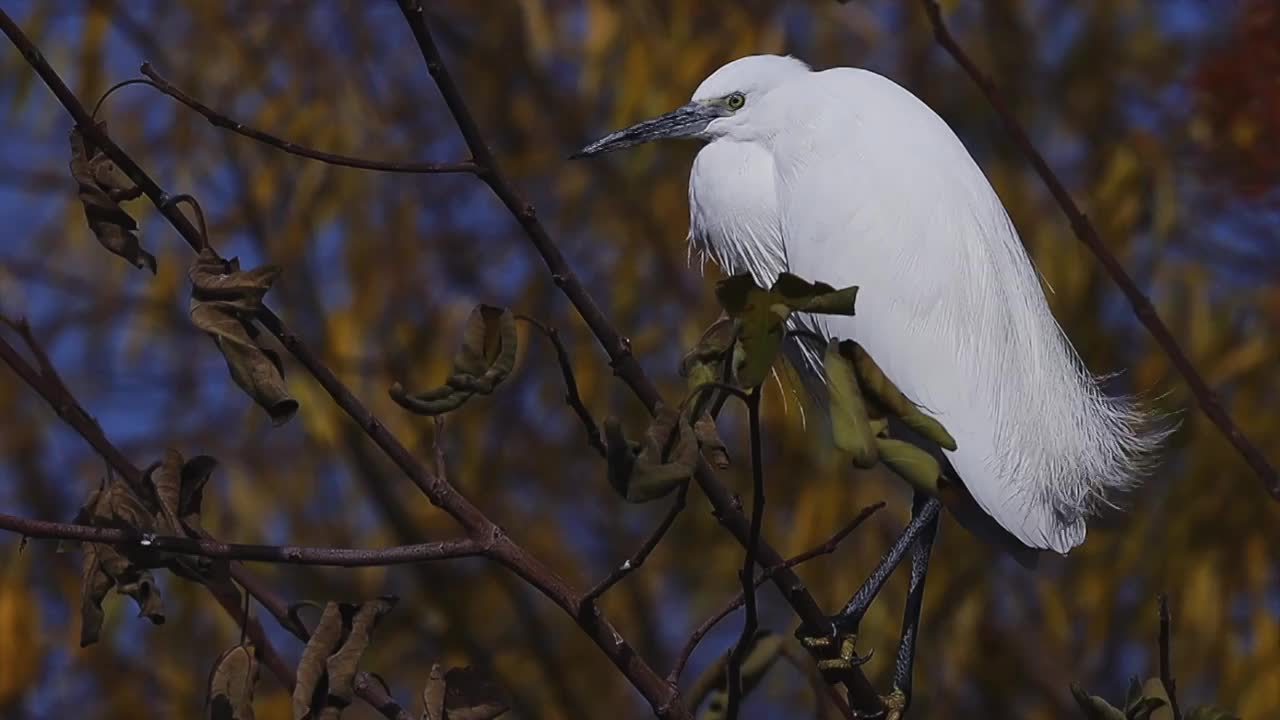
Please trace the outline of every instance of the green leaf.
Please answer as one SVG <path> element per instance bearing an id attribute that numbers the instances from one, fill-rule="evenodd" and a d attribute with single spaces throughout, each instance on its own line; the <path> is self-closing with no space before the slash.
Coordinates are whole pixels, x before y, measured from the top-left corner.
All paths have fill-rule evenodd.
<path id="1" fill-rule="evenodd" d="M 771 290 L 783 297 L 792 310 L 817 314 L 854 315 L 858 286 L 853 286 L 838 290 L 827 284 L 820 282 L 811 283 L 789 273 L 780 273 Z"/>
<path id="2" fill-rule="evenodd" d="M 708 383 L 723 381 L 733 382 L 732 372 L 733 364 L 729 365 L 730 377 L 725 377 L 726 354 L 731 352 L 738 329 L 737 323 L 731 318 L 723 317 L 704 331 L 697 344 L 682 358 L 680 366 L 680 375 L 686 378 L 690 392 Z"/>
<path id="3" fill-rule="evenodd" d="M 738 382 L 745 387 L 754 387 L 759 385 L 767 378 L 785 336 L 785 322 L 790 315 L 791 309 L 778 294 L 763 290 L 756 286 L 749 275 L 737 275 L 720 281 L 717 285 L 716 292 L 722 306 L 729 315 L 740 321 L 739 342 L 744 352 L 743 361 L 736 368 Z"/>
<path id="4" fill-rule="evenodd" d="M 156 258 L 140 247 L 137 222 L 119 205 L 120 201 L 136 199 L 142 191 L 102 153 L 88 142 L 77 126 L 70 133 L 71 156 L 70 171 L 78 185 L 80 198 L 89 227 L 104 248 L 139 268 L 147 268 L 155 275 L 157 268 Z M 97 127 L 105 133 L 106 122 L 100 122 Z"/>
<path id="5" fill-rule="evenodd" d="M 281 270 L 274 265 L 245 271 L 240 270 L 238 259 L 224 260 L 211 250 L 205 247 L 191 266 L 188 273 L 192 286 L 189 314 L 193 324 L 210 336 L 224 357 L 233 381 L 270 416 L 273 425 L 279 426 L 291 419 L 298 409 L 298 402 L 289 395 L 283 376 L 283 366 L 277 352 L 259 346 L 253 339 L 259 333 L 252 323 L 252 317 L 262 309 L 261 301 Z"/>
<path id="6" fill-rule="evenodd" d="M 929 494 L 935 495 L 939 492 L 938 481 L 941 474 L 940 464 L 932 455 L 910 443 L 889 438 L 877 437 L 875 443 L 882 461 L 914 487 Z"/>
<path id="7" fill-rule="evenodd" d="M 1149 697 L 1145 697 L 1138 700 L 1131 705 L 1127 706 L 1125 714 L 1127 720 L 1150 720 L 1152 713 L 1157 710 L 1166 706 L 1166 701 L 1162 699 Z"/>
<path id="8" fill-rule="evenodd" d="M 462 342 L 454 357 L 453 372 L 443 386 L 411 395 L 399 382 L 393 384 L 389 391 L 391 398 L 406 409 L 417 414 L 432 416 L 455 410 L 476 394 L 488 395 L 513 371 L 517 353 L 517 336 L 514 316 L 508 309 L 480 304 L 473 310 L 464 329 Z"/>
<path id="9" fill-rule="evenodd" d="M 855 369 L 848 352 L 842 351 L 841 344 L 833 340 L 828 343 L 824 356 L 824 366 L 828 382 L 830 410 L 834 443 L 838 449 L 850 454 L 855 465 L 864 468 L 871 468 L 879 460 L 879 456 L 867 411 L 855 373 Z M 852 346 L 847 340 L 844 345 Z"/>
<path id="10" fill-rule="evenodd" d="M 846 347 L 851 352 L 859 382 L 864 390 L 889 413 L 899 418 L 909 427 L 945 449 L 954 451 L 957 447 L 954 439 L 938 421 L 922 412 L 918 406 L 904 395 L 883 372 L 867 352 L 859 344 L 850 342 Z"/>
<path id="11" fill-rule="evenodd" d="M 247 642 L 243 645 L 238 645 L 225 652 L 216 660 L 209 679 L 206 706 L 206 717 L 210 720 L 254 720 L 254 713 L 252 705 L 254 688 L 258 678 L 258 665 L 253 644 Z"/>

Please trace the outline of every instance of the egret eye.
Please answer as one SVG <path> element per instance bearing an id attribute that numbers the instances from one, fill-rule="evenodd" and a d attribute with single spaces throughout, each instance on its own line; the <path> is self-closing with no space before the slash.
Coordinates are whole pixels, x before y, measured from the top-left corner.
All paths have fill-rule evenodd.
<path id="1" fill-rule="evenodd" d="M 728 108 L 735 111 L 743 107 L 745 103 L 745 96 L 741 93 L 736 93 L 736 92 L 726 96 L 725 103 Z"/>

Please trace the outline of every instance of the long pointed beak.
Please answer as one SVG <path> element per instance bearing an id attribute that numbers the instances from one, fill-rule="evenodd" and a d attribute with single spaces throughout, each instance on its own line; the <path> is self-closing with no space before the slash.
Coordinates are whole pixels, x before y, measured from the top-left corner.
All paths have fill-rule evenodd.
<path id="1" fill-rule="evenodd" d="M 701 133 L 711 121 L 721 116 L 715 108 L 702 103 L 690 103 L 672 111 L 612 133 L 591 143 L 569 157 L 572 159 L 591 157 L 660 139 L 687 137 Z"/>

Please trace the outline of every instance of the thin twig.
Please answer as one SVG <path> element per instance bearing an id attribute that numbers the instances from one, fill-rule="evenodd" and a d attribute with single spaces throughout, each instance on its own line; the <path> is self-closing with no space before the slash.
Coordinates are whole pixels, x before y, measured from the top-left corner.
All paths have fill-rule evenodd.
<path id="1" fill-rule="evenodd" d="M 756 586 L 753 576 L 762 528 L 765 503 L 763 472 L 763 442 L 760 419 L 760 407 L 761 389 L 757 384 L 752 390 L 747 400 L 753 483 L 753 498 L 749 541 L 746 548 L 743 565 L 739 572 L 739 579 L 743 589 L 745 605 L 745 616 L 741 633 L 729 656 L 726 710 L 725 717 L 729 720 L 738 720 L 742 697 L 741 665 L 750 647 L 751 641 L 759 627 L 755 590 Z"/>
<path id="2" fill-rule="evenodd" d="M 603 440 L 599 426 L 581 398 L 575 376 L 568 353 L 557 330 L 529 316 L 521 314 L 516 316 L 541 332 L 554 347 L 566 389 L 565 401 L 576 414 L 585 428 L 589 445 L 603 458 L 607 457 L 607 449 Z"/>
<path id="3" fill-rule="evenodd" d="M 1159 650 L 1160 678 L 1168 697 L 1173 720 L 1182 720 L 1182 714 L 1176 696 L 1176 683 L 1172 673 L 1170 654 L 1171 654 L 1171 634 L 1170 625 L 1171 621 L 1168 600 L 1166 594 L 1160 594 L 1158 598 L 1159 606 Z"/>
<path id="4" fill-rule="evenodd" d="M 169 83 L 148 63 L 144 62 L 139 71 L 149 78 L 151 86 L 200 114 L 211 124 L 294 155 L 338 166 L 378 171 L 414 174 L 474 173 L 479 169 L 476 164 L 468 161 L 451 163 L 399 162 L 381 161 L 326 152 L 292 142 L 239 122 L 208 106 Z"/>
<path id="5" fill-rule="evenodd" d="M 520 196 L 501 171 L 428 29 L 421 0 L 397 0 L 418 46 L 424 61 L 476 162 L 481 168 L 477 173 L 522 228 L 548 269 L 552 280 L 571 302 L 609 357 L 615 375 L 622 379 L 652 415 L 663 402 L 660 394 L 632 353 L 630 342 L 622 336 L 584 285 L 538 218 L 535 207 Z M 745 547 L 749 542 L 749 520 L 736 505 L 733 493 L 719 481 L 708 462 L 700 458 L 695 473 L 695 480 L 713 506 L 715 518 Z M 828 618 L 801 580 L 786 567 L 772 576 L 775 584 L 807 628 L 818 632 L 829 624 Z M 861 670 L 856 668 L 842 677 L 852 702 L 863 712 L 873 714 L 885 709 L 882 700 Z M 771 545 L 761 540 L 756 555 L 763 566 L 784 563 L 783 558 Z M 661 714 L 670 710 L 675 697 L 668 697 L 667 703 L 654 707 Z"/>
<path id="6" fill-rule="evenodd" d="M 853 519 L 821 544 L 807 551 L 798 554 L 777 565 L 770 566 L 758 573 L 754 581 L 754 586 L 758 587 L 779 573 L 821 556 L 833 553 L 844 539 L 855 530 L 872 515 L 884 507 L 886 503 L 882 501 L 863 508 Z M 740 591 L 737 595 L 693 631 L 682 650 L 667 678 L 668 683 L 677 684 L 685 666 L 700 642 L 719 622 L 745 603 L 745 593 Z"/>
<path id="7" fill-rule="evenodd" d="M 380 549 L 291 546 L 227 543 L 197 538 L 159 535 L 130 530 L 36 520 L 0 513 L 0 529 L 17 533 L 30 538 L 70 540 L 124 546 L 132 546 L 157 551 L 212 558 L 265 563 L 340 567 L 363 567 L 386 566 L 483 556 L 486 548 L 473 540 L 465 539 L 396 546 Z"/>
<path id="8" fill-rule="evenodd" d="M 680 487 L 672 504 L 659 524 L 634 554 L 588 591 L 583 597 L 580 612 L 584 612 L 597 599 L 626 576 L 639 569 L 648 557 L 661 541 L 685 506 L 689 484 L 686 480 Z"/>
<path id="9" fill-rule="evenodd" d="M 1031 141 L 992 81 L 962 49 L 946 27 L 937 0 L 921 0 L 939 45 L 947 51 L 979 87 L 999 116 L 1007 133 L 1028 159 L 1066 215 L 1077 238 L 1089 248 L 1127 299 L 1139 321 L 1144 325 L 1188 384 L 1202 411 L 1218 428 L 1257 475 L 1273 498 L 1280 501 L 1280 477 L 1258 448 L 1239 429 L 1224 409 L 1216 395 L 1194 366 L 1148 299 L 1103 242 L 1093 224 L 1079 208 L 1063 184 Z"/>

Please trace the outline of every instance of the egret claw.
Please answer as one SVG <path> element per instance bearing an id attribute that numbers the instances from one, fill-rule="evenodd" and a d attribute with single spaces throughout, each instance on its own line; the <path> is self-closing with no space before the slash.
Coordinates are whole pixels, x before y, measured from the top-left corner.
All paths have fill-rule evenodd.
<path id="1" fill-rule="evenodd" d="M 874 649 L 869 651 L 866 655 L 858 655 L 856 648 L 857 633 L 835 636 L 807 636 L 799 638 L 801 644 L 818 658 L 817 663 L 818 669 L 823 672 L 842 671 L 848 671 L 861 666 L 871 660 L 874 654 Z M 839 641 L 839 651 L 835 657 L 818 657 L 822 655 L 827 655 Z"/>

